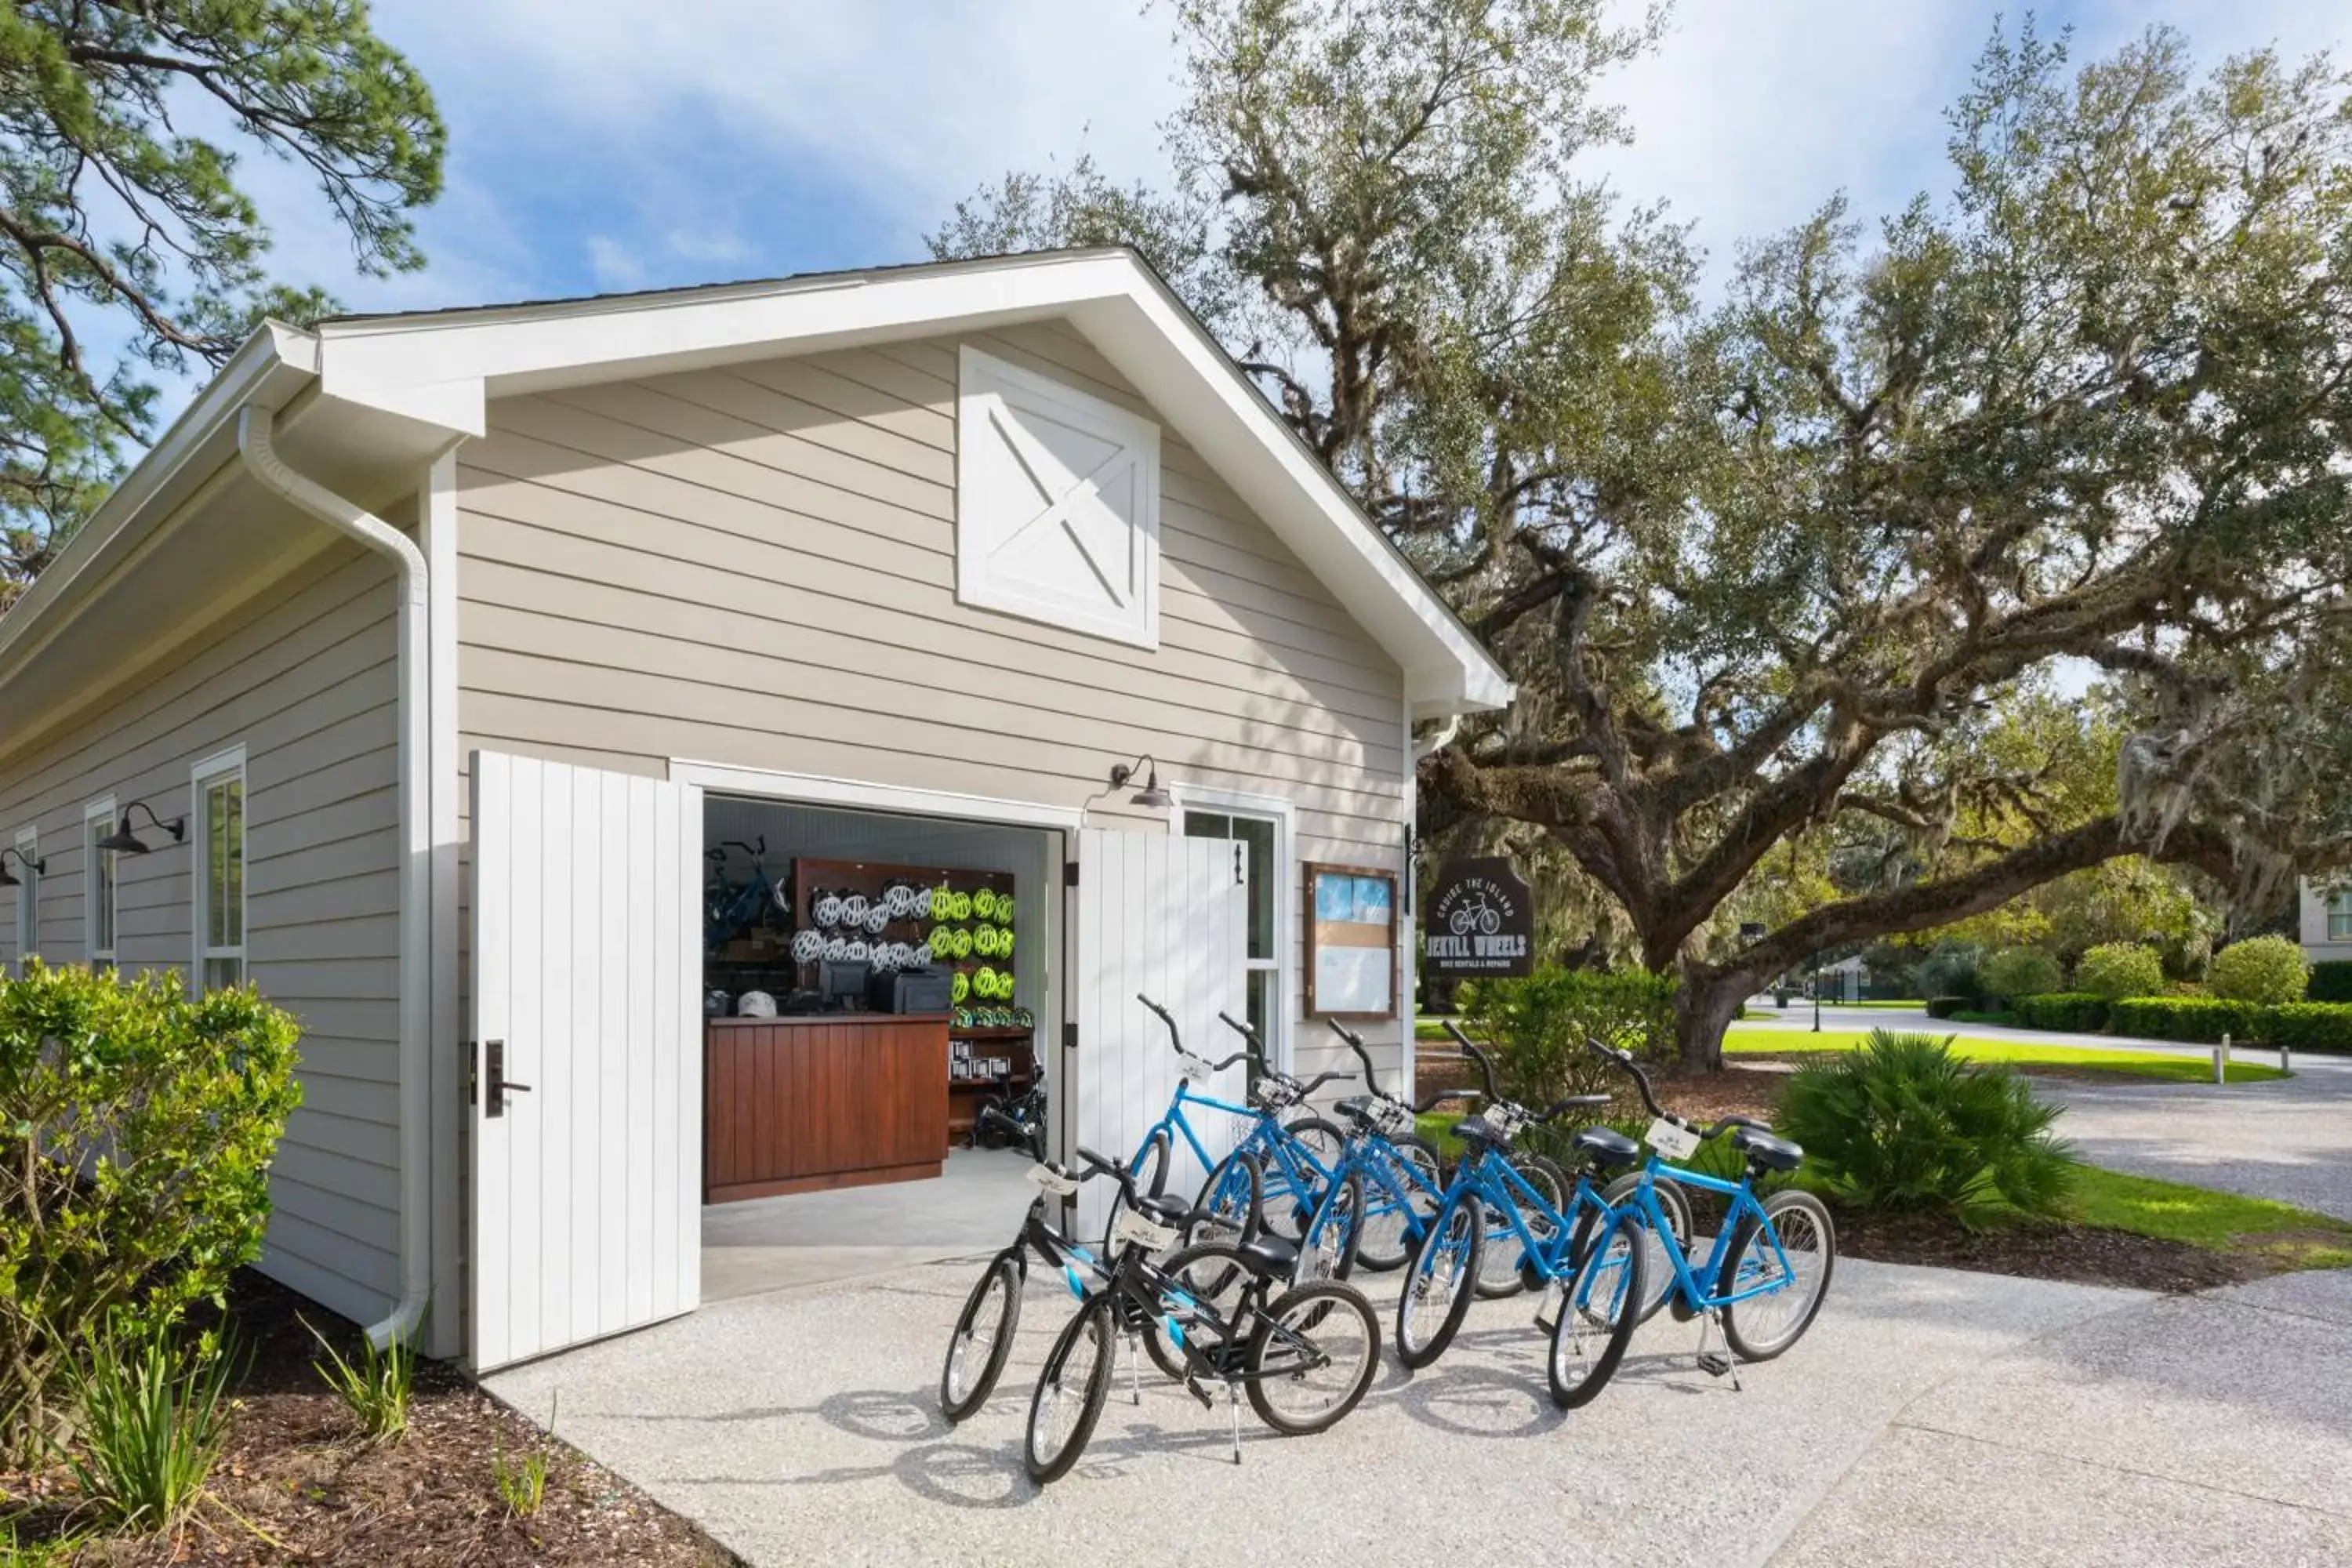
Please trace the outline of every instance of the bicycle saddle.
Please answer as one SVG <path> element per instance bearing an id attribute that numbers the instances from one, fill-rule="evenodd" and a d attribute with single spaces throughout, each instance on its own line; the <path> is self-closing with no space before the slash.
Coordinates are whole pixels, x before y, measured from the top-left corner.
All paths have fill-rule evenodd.
<path id="1" fill-rule="evenodd" d="M 1604 1166 L 1616 1167 L 1632 1165 L 1641 1159 L 1639 1146 L 1631 1139 L 1609 1128 L 1594 1126 L 1582 1129 L 1571 1136 L 1570 1144 L 1574 1151 Z"/>
<path id="2" fill-rule="evenodd" d="M 1483 1116 L 1475 1116 L 1454 1124 L 1452 1130 L 1455 1136 L 1466 1142 L 1477 1142 L 1506 1148 L 1511 1142 L 1510 1136 Z"/>
<path id="3" fill-rule="evenodd" d="M 1137 1210 L 1159 1224 L 1179 1227 L 1192 1214 L 1192 1205 L 1184 1199 L 1173 1194 L 1142 1196 L 1133 1205 Z"/>
<path id="4" fill-rule="evenodd" d="M 1333 1107 L 1339 1114 L 1360 1120 L 1370 1114 L 1372 1100 L 1370 1096 L 1351 1096 L 1339 1100 Z"/>
<path id="5" fill-rule="evenodd" d="M 1769 1169 L 1784 1172 L 1795 1171 L 1801 1164 L 1803 1157 L 1801 1146 L 1792 1142 L 1754 1128 L 1743 1126 L 1734 1130 L 1730 1138 L 1731 1144 L 1754 1163 Z"/>
<path id="6" fill-rule="evenodd" d="M 1263 1277 L 1287 1278 L 1298 1261 L 1296 1245 L 1285 1238 L 1271 1235 L 1262 1235 L 1239 1245 L 1237 1251 L 1256 1273 Z"/>

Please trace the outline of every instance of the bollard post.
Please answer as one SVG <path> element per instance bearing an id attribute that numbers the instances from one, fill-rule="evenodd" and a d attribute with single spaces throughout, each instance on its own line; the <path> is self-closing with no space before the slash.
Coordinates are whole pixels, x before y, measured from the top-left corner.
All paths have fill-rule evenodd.
<path id="1" fill-rule="evenodd" d="M 2291 1055 L 2291 1047 L 2283 1041 L 2278 1047 L 2280 1069 L 2283 1075 L 2292 1076 Z"/>
<path id="2" fill-rule="evenodd" d="M 2226 1083 L 2226 1068 L 2231 1050 L 2231 1035 L 2225 1031 L 2220 1043 L 2214 1048 L 2212 1056 L 2213 1081 L 2218 1085 Z"/>

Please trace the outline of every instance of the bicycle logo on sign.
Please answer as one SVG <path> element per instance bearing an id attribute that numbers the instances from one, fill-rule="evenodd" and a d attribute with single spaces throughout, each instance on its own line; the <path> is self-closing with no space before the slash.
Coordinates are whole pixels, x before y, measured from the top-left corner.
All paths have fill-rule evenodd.
<path id="1" fill-rule="evenodd" d="M 1452 933 L 1458 936 L 1470 934 L 1495 935 L 1501 931 L 1503 916 L 1482 889 L 1475 896 L 1475 901 L 1465 901 L 1457 905 L 1448 915 L 1448 924 Z"/>

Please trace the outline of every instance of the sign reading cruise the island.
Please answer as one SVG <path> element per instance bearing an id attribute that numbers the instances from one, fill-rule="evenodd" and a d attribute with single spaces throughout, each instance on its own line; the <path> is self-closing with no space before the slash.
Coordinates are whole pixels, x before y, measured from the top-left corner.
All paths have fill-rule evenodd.
<path id="1" fill-rule="evenodd" d="M 1524 976 L 1531 973 L 1534 923 L 1532 901 L 1528 886 L 1505 858 L 1476 858 L 1450 861 L 1443 869 L 1430 896 L 1423 898 L 1425 972 L 1432 977 L 1449 980 Z"/>

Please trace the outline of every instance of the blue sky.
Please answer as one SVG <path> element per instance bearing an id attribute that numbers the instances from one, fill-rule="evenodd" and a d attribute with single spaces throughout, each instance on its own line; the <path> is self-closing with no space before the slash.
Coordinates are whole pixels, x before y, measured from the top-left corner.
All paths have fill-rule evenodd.
<path id="1" fill-rule="evenodd" d="M 432 266 L 423 274 L 380 281 L 353 276 L 339 239 L 293 170 L 257 163 L 247 171 L 278 236 L 278 266 L 292 277 L 326 283 L 357 309 L 405 309 L 707 281 L 911 259 L 954 199 L 1004 171 L 1090 150 L 1113 175 L 1148 177 L 1160 167 L 1155 122 L 1175 101 L 1167 12 L 1118 0 L 379 0 L 378 28 L 425 71 L 452 130 L 448 194 L 420 222 Z M 1665 198 L 1718 258 L 1738 239 L 1783 226 L 1842 187 L 1869 214 L 1941 182 L 1942 105 L 1953 95 L 1998 8 L 1958 0 L 1683 0 L 1663 47 L 1616 81 L 1640 138 L 1600 164 L 1630 198 Z M 2206 58 L 2274 40 L 2296 54 L 2352 44 L 2352 14 L 2330 0 L 2079 0 L 2040 13 L 2045 25 L 2074 24 L 2082 49 L 2103 50 L 2157 19 L 2182 26 Z"/>

